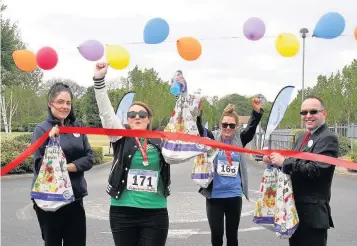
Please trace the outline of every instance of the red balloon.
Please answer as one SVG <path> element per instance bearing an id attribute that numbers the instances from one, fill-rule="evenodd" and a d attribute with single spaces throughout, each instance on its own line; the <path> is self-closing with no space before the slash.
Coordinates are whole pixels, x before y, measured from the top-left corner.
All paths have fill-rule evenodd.
<path id="1" fill-rule="evenodd" d="M 58 61 L 58 56 L 56 52 L 53 48 L 49 47 L 43 47 L 37 52 L 36 57 L 37 63 L 39 67 L 45 70 L 50 70 L 54 68 L 57 65 Z"/>

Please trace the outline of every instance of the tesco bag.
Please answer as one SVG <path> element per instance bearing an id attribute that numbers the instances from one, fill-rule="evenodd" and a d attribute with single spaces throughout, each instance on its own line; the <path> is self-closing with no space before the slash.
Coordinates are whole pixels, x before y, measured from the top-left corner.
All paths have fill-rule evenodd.
<path id="1" fill-rule="evenodd" d="M 182 133 L 200 136 L 197 128 L 196 121 L 197 117 L 200 112 L 201 108 L 201 98 L 195 95 L 189 95 L 185 93 L 179 95 L 175 108 L 167 125 L 164 130 L 166 132 Z M 162 152 L 163 156 L 166 162 L 170 164 L 176 164 L 185 162 L 203 153 L 205 153 L 211 148 L 201 144 L 186 142 L 178 140 L 163 141 Z"/>
<path id="2" fill-rule="evenodd" d="M 45 211 L 55 211 L 64 206 L 71 203 L 75 200 L 69 175 L 67 169 L 67 162 L 64 154 L 59 144 L 58 138 L 54 141 L 50 140 L 45 150 L 43 161 L 31 192 L 31 196 L 34 200 L 38 207 Z"/>

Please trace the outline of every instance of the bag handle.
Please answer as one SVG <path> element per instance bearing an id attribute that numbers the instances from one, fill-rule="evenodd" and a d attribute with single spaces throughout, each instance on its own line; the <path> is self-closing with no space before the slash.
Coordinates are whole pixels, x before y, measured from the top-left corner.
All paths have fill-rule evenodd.
<path id="1" fill-rule="evenodd" d="M 55 137 L 54 141 L 51 137 L 49 139 L 48 146 L 60 146 L 60 136 L 56 137 Z"/>

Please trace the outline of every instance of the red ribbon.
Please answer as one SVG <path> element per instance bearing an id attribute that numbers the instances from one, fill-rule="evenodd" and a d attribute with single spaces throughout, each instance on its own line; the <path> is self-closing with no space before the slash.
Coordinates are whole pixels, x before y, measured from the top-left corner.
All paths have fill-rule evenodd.
<path id="1" fill-rule="evenodd" d="M 116 129 L 97 128 L 77 127 L 59 127 L 61 133 L 68 133 L 75 134 L 73 133 L 99 135 L 116 136 L 131 137 L 154 138 L 158 138 L 168 140 L 179 140 L 187 142 L 203 144 L 204 145 L 223 150 L 243 153 L 261 155 L 269 155 L 274 152 L 279 153 L 283 156 L 306 160 L 322 162 L 351 169 L 357 170 L 357 163 L 322 155 L 312 153 L 292 151 L 290 150 L 253 150 L 230 145 L 217 141 L 188 134 L 165 132 L 160 131 L 138 130 Z M 1 176 L 6 174 L 18 166 L 23 161 L 35 152 L 46 140 L 48 138 L 49 130 L 30 146 L 21 154 L 3 168 L 1 170 Z"/>

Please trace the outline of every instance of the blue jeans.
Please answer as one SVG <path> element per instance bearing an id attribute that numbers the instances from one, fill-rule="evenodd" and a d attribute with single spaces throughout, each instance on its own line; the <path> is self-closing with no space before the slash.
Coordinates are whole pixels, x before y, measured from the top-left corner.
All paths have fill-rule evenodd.
<path id="1" fill-rule="evenodd" d="M 168 212 L 166 208 L 162 209 L 145 209 L 129 207 L 111 206 L 110 209 L 110 224 L 114 241 L 116 246 L 165 246 L 168 233 L 169 223 Z"/>

